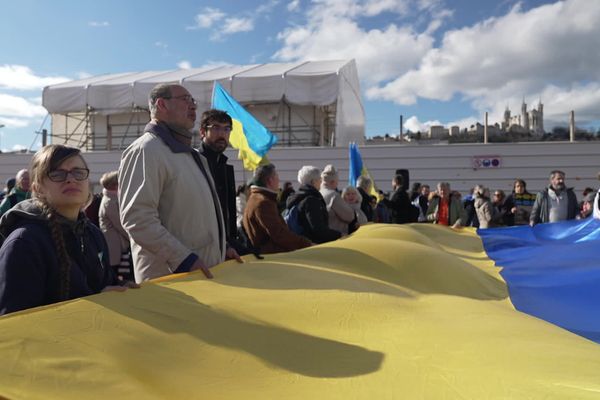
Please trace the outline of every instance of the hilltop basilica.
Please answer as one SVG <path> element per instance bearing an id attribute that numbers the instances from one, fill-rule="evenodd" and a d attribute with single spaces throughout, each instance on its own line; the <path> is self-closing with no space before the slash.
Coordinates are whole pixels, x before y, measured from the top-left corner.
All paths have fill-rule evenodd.
<path id="1" fill-rule="evenodd" d="M 508 106 L 507 107 L 504 113 L 504 119 L 501 126 L 501 130 L 505 132 L 517 133 L 521 133 L 525 134 L 529 133 L 540 136 L 545 133 L 543 123 L 543 105 L 540 100 L 537 108 L 527 112 L 527 104 L 523 101 L 521 108 L 521 114 L 512 116 Z"/>

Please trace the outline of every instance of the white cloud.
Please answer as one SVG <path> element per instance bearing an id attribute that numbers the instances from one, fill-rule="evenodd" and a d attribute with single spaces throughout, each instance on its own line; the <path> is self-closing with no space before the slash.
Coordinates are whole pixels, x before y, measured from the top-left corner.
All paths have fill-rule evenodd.
<path id="1" fill-rule="evenodd" d="M 378 28 L 365 29 L 358 23 L 366 17 L 372 17 L 386 13 L 391 13 L 406 17 L 416 12 L 415 0 L 365 0 L 361 1 L 349 0 L 323 0 L 314 3 L 306 13 L 306 24 L 291 26 L 279 33 L 278 38 L 282 43 L 282 47 L 274 54 L 273 58 L 282 61 L 296 61 L 320 59 L 356 59 L 360 76 L 367 87 L 395 78 L 418 66 L 424 56 L 433 48 L 434 42 L 433 32 L 441 25 L 441 19 L 450 14 L 444 13 L 432 6 L 422 12 L 438 22 L 435 27 L 430 27 L 428 31 L 420 32 L 410 25 L 400 26 L 394 23 L 379 26 Z M 434 12 L 440 18 L 429 15 Z"/>
<path id="2" fill-rule="evenodd" d="M 153 44 L 157 47 L 164 49 L 168 48 L 168 44 L 164 42 L 160 41 L 157 41 Z"/>
<path id="3" fill-rule="evenodd" d="M 448 100 L 457 94 L 470 101 L 478 111 L 490 110 L 494 117 L 500 117 L 508 101 L 512 104 L 513 111 L 519 111 L 522 97 L 541 97 L 547 105 L 545 112 L 549 119 L 565 114 L 572 108 L 581 108 L 582 118 L 600 119 L 600 110 L 593 111 L 594 101 L 597 109 L 598 82 L 600 78 L 600 23 L 600 3 L 581 0 L 566 0 L 524 11 L 518 5 L 505 15 L 480 22 L 470 27 L 446 32 L 439 47 L 429 49 L 418 66 L 402 74 L 392 81 L 367 90 L 367 96 L 372 99 L 390 100 L 400 104 L 413 104 L 420 98 Z M 557 99 L 564 99 L 561 104 Z"/>
<path id="4" fill-rule="evenodd" d="M 287 6 L 287 10 L 291 12 L 298 11 L 300 6 L 300 0 L 293 0 L 289 2 Z"/>
<path id="5" fill-rule="evenodd" d="M 23 145 L 19 144 L 15 144 L 12 148 L 13 151 L 15 151 L 19 152 L 28 148 Z"/>
<path id="6" fill-rule="evenodd" d="M 217 68 L 221 67 L 232 66 L 232 64 L 228 62 L 215 60 L 209 60 L 201 66 L 198 68 Z"/>
<path id="7" fill-rule="evenodd" d="M 457 120 L 445 122 L 442 122 L 438 120 L 430 120 L 423 122 L 420 121 L 417 116 L 413 116 L 409 117 L 404 124 L 404 129 L 409 130 L 414 133 L 419 132 L 428 132 L 430 127 L 435 125 L 442 126 L 446 128 L 453 126 L 457 126 L 461 129 L 470 127 L 483 120 L 483 117 L 479 118 L 473 117 L 469 117 Z M 490 119 L 489 124 L 494 124 Z"/>
<path id="8" fill-rule="evenodd" d="M 5 128 L 22 128 L 27 126 L 31 124 L 33 121 L 27 119 L 17 118 L 9 118 L 0 116 L 0 124 L 5 125 Z"/>
<path id="9" fill-rule="evenodd" d="M 364 3 L 363 7 L 359 8 L 358 11 L 361 14 L 368 16 L 373 16 L 378 15 L 384 12 L 394 12 L 399 14 L 403 14 L 407 13 L 409 5 L 409 1 L 387 0 L 369 0 Z"/>
<path id="10" fill-rule="evenodd" d="M 41 105 L 32 102 L 24 98 L 7 94 L 0 93 L 0 116 L 5 117 L 30 118 L 44 116 L 48 113 Z"/>
<path id="11" fill-rule="evenodd" d="M 225 13 L 218 9 L 210 7 L 205 7 L 203 13 L 195 15 L 195 19 L 196 25 L 186 29 L 203 29 L 212 27 L 214 23 L 221 20 L 225 17 Z"/>
<path id="12" fill-rule="evenodd" d="M 254 21 L 250 18 L 239 18 L 235 17 L 233 18 L 227 18 L 224 24 L 222 34 L 231 34 L 241 32 L 246 32 L 254 30 Z"/>
<path id="13" fill-rule="evenodd" d="M 93 75 L 89 73 L 84 71 L 81 71 L 77 73 L 77 78 L 80 79 L 84 79 L 92 77 Z"/>
<path id="14" fill-rule="evenodd" d="M 43 77 L 35 75 L 29 67 L 21 65 L 11 65 L 5 64 L 0 66 L 0 88 L 23 90 L 39 90 L 46 86 L 61 83 L 70 80 L 69 78 L 57 76 L 58 77 Z"/>
<path id="15" fill-rule="evenodd" d="M 271 0 L 259 5 L 256 9 L 255 14 L 267 14 L 271 12 L 279 3 L 279 0 Z"/>
<path id="16" fill-rule="evenodd" d="M 272 58 L 279 61 L 295 61 L 321 59 L 356 59 L 362 88 L 367 99 L 392 101 L 401 105 L 415 104 L 419 98 L 441 101 L 463 100 L 472 107 L 480 121 L 485 111 L 490 111 L 490 122 L 500 121 L 508 102 L 514 112 L 519 111 L 523 95 L 532 102 L 541 97 L 545 105 L 546 129 L 555 120 L 564 120 L 570 109 L 575 109 L 579 121 L 600 120 L 597 96 L 600 79 L 600 3 L 583 0 L 565 0 L 525 10 L 519 1 L 504 15 L 491 17 L 469 26 L 444 32 L 440 40 L 438 36 L 446 21 L 455 13 L 444 5 L 453 3 L 441 0 L 318 0 L 311 3 L 305 13 L 306 21 L 302 24 L 290 25 L 277 35 L 282 44 Z M 372 16 L 399 15 L 388 24 L 380 24 L 375 28 L 364 28 Z M 477 118 L 473 116 L 459 121 L 461 127 L 470 126 Z M 288 9 L 296 10 L 300 3 L 295 0 L 288 3 Z M 410 21 L 401 25 L 398 21 Z"/>
<path id="17" fill-rule="evenodd" d="M 296 61 L 320 59 L 356 59 L 361 78 L 370 84 L 393 78 L 414 67 L 433 44 L 432 36 L 415 33 L 411 28 L 400 28 L 392 24 L 382 30 L 374 29 L 367 31 L 360 28 L 356 22 L 346 18 L 327 17 L 325 21 L 298 27 L 289 28 L 279 34 L 278 38 L 285 44 L 273 57 L 283 61 Z"/>
<path id="18" fill-rule="evenodd" d="M 465 128 L 469 128 L 479 122 L 483 121 L 483 116 L 477 118 L 473 116 L 465 118 L 448 122 L 443 125 L 446 127 L 457 126 L 461 129 Z M 495 121 L 492 121 L 488 116 L 488 123 L 489 125 L 493 125 Z"/>
<path id="19" fill-rule="evenodd" d="M 490 112 L 490 124 L 502 121 L 504 110 L 508 106 L 512 115 L 521 115 L 521 105 L 524 99 L 529 112 L 532 108 L 537 108 L 540 100 L 544 107 L 544 127 L 547 132 L 555 125 L 567 125 L 569 121 L 569 112 L 574 109 L 577 124 L 600 120 L 600 111 L 597 107 L 600 103 L 600 82 L 591 82 L 586 84 L 574 84 L 567 86 L 546 85 L 542 90 L 529 94 L 525 97 L 514 94 L 499 98 L 480 99 L 476 104 L 483 114 L 485 109 Z"/>
<path id="20" fill-rule="evenodd" d="M 437 125 L 444 125 L 440 121 L 436 120 L 432 121 L 420 122 L 417 116 L 411 116 L 405 121 L 404 125 L 404 129 L 410 131 L 414 133 L 419 132 L 428 132 L 430 126 Z"/>
<path id="21" fill-rule="evenodd" d="M 107 21 L 91 21 L 87 24 L 91 27 L 106 27 L 110 26 L 110 23 Z"/>
<path id="22" fill-rule="evenodd" d="M 177 62 L 177 67 L 181 69 L 191 69 L 192 67 L 190 62 L 186 60 L 183 60 L 178 63 Z"/>
<path id="23" fill-rule="evenodd" d="M 211 29 L 210 40 L 215 41 L 223 40 L 226 36 L 238 33 L 253 31 L 257 20 L 262 17 L 268 19 L 271 12 L 279 3 L 279 0 L 268 0 L 259 5 L 250 12 L 243 12 L 241 16 L 230 16 L 218 8 L 205 7 L 202 13 L 195 15 L 195 25 L 186 27 L 186 30 Z"/>
<path id="24" fill-rule="evenodd" d="M 242 32 L 248 32 L 254 30 L 254 20 L 251 18 L 247 18 L 231 17 L 224 20 L 222 25 L 215 29 L 212 33 L 210 37 L 211 41 L 220 41 L 226 36 Z"/>

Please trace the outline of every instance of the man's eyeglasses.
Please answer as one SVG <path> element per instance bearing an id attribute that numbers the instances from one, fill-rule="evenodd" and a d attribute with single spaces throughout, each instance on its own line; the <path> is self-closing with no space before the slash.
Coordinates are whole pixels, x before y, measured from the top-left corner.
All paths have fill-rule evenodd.
<path id="1" fill-rule="evenodd" d="M 226 133 L 231 133 L 232 129 L 232 127 L 231 126 L 211 125 L 207 125 L 206 128 L 210 130 L 215 132 Z"/>
<path id="2" fill-rule="evenodd" d="M 175 99 L 182 100 L 187 103 L 189 104 L 193 104 L 195 107 L 197 104 L 197 102 L 191 95 L 187 94 L 185 95 L 176 96 L 168 97 L 162 97 L 165 99 Z"/>
<path id="3" fill-rule="evenodd" d="M 69 173 L 76 181 L 83 181 L 89 177 L 89 169 L 85 168 L 74 168 L 70 171 L 61 169 L 50 171 L 47 175 L 50 180 L 54 182 L 63 182 L 67 180 Z"/>

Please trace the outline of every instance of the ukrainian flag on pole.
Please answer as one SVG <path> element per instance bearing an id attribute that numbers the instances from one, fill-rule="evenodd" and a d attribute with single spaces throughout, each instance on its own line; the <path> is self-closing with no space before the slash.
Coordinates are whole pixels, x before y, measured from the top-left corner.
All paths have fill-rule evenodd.
<path id="1" fill-rule="evenodd" d="M 223 88 L 218 82 L 215 82 L 212 101 L 212 107 L 226 112 L 233 118 L 233 127 L 230 138 L 230 142 L 233 148 L 239 149 L 238 158 L 242 160 L 245 169 L 253 171 L 266 159 L 266 154 L 277 141 L 279 139 L 267 129 L 249 113 L 232 97 Z"/>
<path id="2" fill-rule="evenodd" d="M 356 186 L 356 182 L 359 176 L 365 176 L 370 178 L 372 183 L 370 194 L 377 199 L 379 198 L 376 186 L 375 181 L 364 164 L 363 163 L 362 158 L 360 152 L 356 143 L 353 142 L 349 144 L 349 185 Z"/>

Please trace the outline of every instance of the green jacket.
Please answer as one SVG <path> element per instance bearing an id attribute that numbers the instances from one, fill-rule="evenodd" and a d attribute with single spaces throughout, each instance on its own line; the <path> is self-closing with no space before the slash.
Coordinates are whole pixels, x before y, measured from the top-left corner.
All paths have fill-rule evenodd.
<path id="1" fill-rule="evenodd" d="M 2 201 L 0 204 L 0 216 L 1 216 L 18 203 L 31 197 L 30 192 L 26 192 L 16 187 L 14 187 L 10 192 Z"/>
<path id="2" fill-rule="evenodd" d="M 458 220 L 460 225 L 465 225 L 466 220 L 466 216 L 463 208 L 461 202 L 451 198 L 449 208 L 449 226 L 454 225 Z M 429 206 L 427 210 L 427 221 L 437 223 L 436 217 L 436 213 L 438 209 L 440 198 L 441 197 L 437 196 L 430 201 Z"/>

